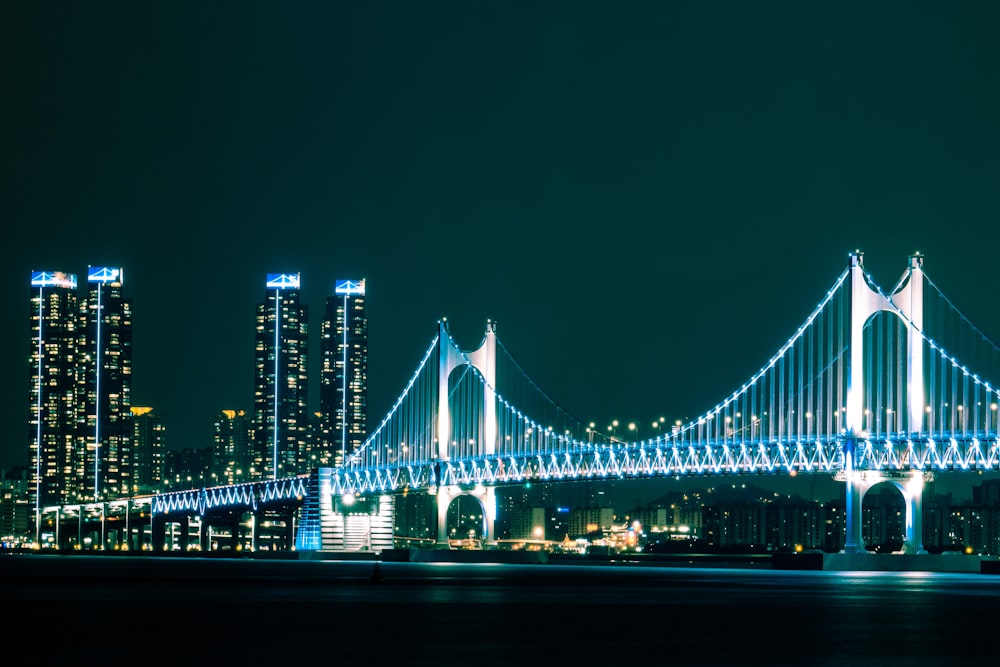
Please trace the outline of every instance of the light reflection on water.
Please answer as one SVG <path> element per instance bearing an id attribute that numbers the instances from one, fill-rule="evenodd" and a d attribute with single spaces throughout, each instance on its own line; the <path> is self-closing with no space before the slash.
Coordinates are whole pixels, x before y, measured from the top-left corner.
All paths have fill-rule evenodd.
<path id="1" fill-rule="evenodd" d="M 1000 575 L 916 572 L 845 572 L 673 567 L 361 562 L 69 557 L 49 556 L 23 560 L 0 557 L 0 582 L 8 607 L 25 611 L 12 622 L 9 635 L 43 643 L 67 660 L 78 658 L 72 648 L 93 640 L 88 624 L 60 623 L 59 644 L 51 644 L 49 618 L 89 618 L 115 629 L 127 619 L 146 631 L 116 637 L 101 658 L 134 656 L 155 634 L 163 640 L 191 630 L 212 637 L 246 637 L 250 643 L 219 641 L 201 648 L 201 658 L 227 661 L 336 654 L 372 664 L 439 664 L 442 656 L 471 655 L 473 665 L 512 664 L 511 656 L 529 653 L 547 665 L 573 655 L 584 661 L 624 664 L 621 652 L 626 645 L 632 656 L 670 657 L 670 664 L 869 665 L 993 665 L 995 657 L 984 658 L 979 651 L 993 644 L 1000 599 Z M 283 641 L 254 642 L 259 636 Z"/>

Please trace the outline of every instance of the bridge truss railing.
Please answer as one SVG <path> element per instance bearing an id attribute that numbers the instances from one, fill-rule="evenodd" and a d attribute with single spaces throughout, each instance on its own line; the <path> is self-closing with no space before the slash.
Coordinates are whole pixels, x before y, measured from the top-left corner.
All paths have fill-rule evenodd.
<path id="1" fill-rule="evenodd" d="M 260 506 L 271 503 L 301 502 L 306 494 L 306 485 L 310 475 L 306 474 L 293 477 L 270 480 L 163 493 L 152 496 L 152 511 L 153 515 L 166 514 L 171 512 L 204 514 L 209 510 L 223 508 L 243 508 L 254 511 Z"/>
<path id="2" fill-rule="evenodd" d="M 798 330 L 758 373 L 712 410 L 667 434 L 643 442 L 599 443 L 578 438 L 576 430 L 539 423 L 506 399 L 470 363 L 449 382 L 449 402 L 454 425 L 446 459 L 438 460 L 433 427 L 437 397 L 432 388 L 417 393 L 430 396 L 419 431 L 426 445 L 406 461 L 380 463 L 374 458 L 356 460 L 354 465 L 334 471 L 334 492 L 381 492 L 435 487 L 444 484 L 498 484 L 537 480 L 726 474 L 838 472 L 843 469 L 846 438 L 855 439 L 855 469 L 886 470 L 994 470 L 998 468 L 997 391 L 921 330 L 886 296 L 890 308 L 864 324 L 867 367 L 863 391 L 865 408 L 860 432 L 848 434 L 844 417 L 847 392 L 850 303 L 846 270 Z M 910 389 L 905 382 L 905 342 L 909 334 L 920 338 L 926 376 L 921 395 L 928 399 L 923 416 L 914 422 L 907 409 Z M 495 396 L 496 433 L 490 447 L 483 447 L 486 395 Z M 865 280 L 881 294 L 870 275 Z M 424 360 L 431 359 L 436 340 Z"/>
<path id="3" fill-rule="evenodd" d="M 440 485 L 513 484 L 534 481 L 579 481 L 608 478 L 634 479 L 722 474 L 761 474 L 838 473 L 844 470 L 845 438 L 826 441 L 709 443 L 697 446 L 659 443 L 651 441 L 621 445 L 595 445 L 577 441 L 574 449 L 556 448 L 531 454 L 516 454 L 473 457 L 404 466 L 334 471 L 332 490 L 334 494 L 392 493 L 407 490 L 428 490 Z M 877 439 L 865 438 L 856 442 L 855 470 L 940 472 L 967 470 L 1000 471 L 1000 444 L 995 435 L 990 439 L 948 437 L 943 440 Z"/>

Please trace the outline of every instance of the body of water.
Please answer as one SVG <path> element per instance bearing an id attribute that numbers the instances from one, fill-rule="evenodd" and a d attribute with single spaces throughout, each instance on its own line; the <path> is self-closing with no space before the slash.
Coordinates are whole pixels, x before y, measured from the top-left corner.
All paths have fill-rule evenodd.
<path id="1" fill-rule="evenodd" d="M 909 572 L 845 572 L 613 565 L 434 563 L 193 558 L 13 555 L 0 557 L 3 655 L 30 658 L 30 664 L 263 664 L 300 659 L 332 665 L 714 665 L 994 665 L 1000 657 L 1000 575 Z"/>

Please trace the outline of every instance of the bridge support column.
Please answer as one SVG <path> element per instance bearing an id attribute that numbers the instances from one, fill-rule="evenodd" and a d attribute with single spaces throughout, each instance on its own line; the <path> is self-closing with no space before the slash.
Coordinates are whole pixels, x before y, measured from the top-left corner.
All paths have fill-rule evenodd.
<path id="1" fill-rule="evenodd" d="M 178 522 L 180 526 L 179 545 L 180 551 L 184 553 L 188 551 L 190 539 L 191 522 L 189 517 L 185 515 Z M 173 549 L 173 545 L 171 543 L 171 550 Z"/>
<path id="2" fill-rule="evenodd" d="M 282 551 L 293 551 L 295 548 L 295 537 L 296 531 L 295 516 L 295 512 L 286 512 L 284 515 L 284 525 Z"/>
<path id="3" fill-rule="evenodd" d="M 129 551 L 133 550 L 133 546 L 131 542 L 131 523 L 132 503 L 132 499 L 127 499 L 125 504 L 124 519 L 124 534 L 119 530 L 117 545 L 119 549 L 123 548 Z"/>
<path id="4" fill-rule="evenodd" d="M 166 540 L 166 521 L 164 515 L 151 515 L 150 520 L 150 552 L 162 551 Z"/>
<path id="5" fill-rule="evenodd" d="M 61 512 L 61 508 L 57 507 L 56 509 L 54 527 L 54 538 L 55 544 L 57 549 L 61 549 L 62 545 L 60 540 L 61 536 L 60 524 L 62 519 Z"/>
<path id="6" fill-rule="evenodd" d="M 865 551 L 862 534 L 862 505 L 863 493 L 861 489 L 859 475 L 854 469 L 854 459 L 857 440 L 854 436 L 848 436 L 845 441 L 845 467 L 846 487 L 845 538 L 844 553 L 860 553 Z"/>
<path id="7" fill-rule="evenodd" d="M 229 522 L 230 536 L 228 543 L 230 550 L 234 552 L 238 551 L 242 536 L 241 531 L 242 528 L 240 520 L 242 515 L 238 513 L 234 513 Z"/>
<path id="8" fill-rule="evenodd" d="M 212 525 L 205 516 L 202 520 L 199 532 L 199 538 L 200 550 L 204 553 L 212 551 Z"/>
<path id="9" fill-rule="evenodd" d="M 910 478 L 900 488 L 904 499 L 906 520 L 905 527 L 905 537 L 903 547 L 904 553 L 926 553 L 922 540 L 922 498 L 926 477 L 925 473 L 918 471 L 912 471 Z"/>
<path id="10" fill-rule="evenodd" d="M 449 538 L 447 532 L 447 521 L 448 509 L 453 498 L 461 493 L 460 488 L 456 486 L 439 486 L 437 490 L 436 499 L 437 521 L 437 535 L 435 545 L 438 548 L 450 548 Z"/>
<path id="11" fill-rule="evenodd" d="M 479 499 L 484 509 L 483 522 L 483 542 L 492 541 L 496 540 L 495 530 L 496 508 L 495 487 L 489 486 L 490 487 L 482 486 L 469 493 Z"/>

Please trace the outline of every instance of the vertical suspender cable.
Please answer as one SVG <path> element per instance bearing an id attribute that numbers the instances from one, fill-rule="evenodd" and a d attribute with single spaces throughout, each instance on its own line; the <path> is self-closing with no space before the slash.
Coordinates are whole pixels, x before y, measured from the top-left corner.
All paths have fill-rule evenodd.
<path id="1" fill-rule="evenodd" d="M 837 368 L 837 388 L 836 405 L 838 414 L 836 431 L 839 433 L 847 428 L 844 421 L 846 416 L 845 405 L 844 365 L 847 358 L 844 345 L 845 329 L 848 325 L 845 315 L 845 303 L 849 300 L 843 295 L 838 301 L 839 311 L 837 321 L 837 342 L 836 347 L 838 359 Z"/>
<path id="2" fill-rule="evenodd" d="M 814 394 L 814 390 L 813 386 L 816 378 L 813 374 L 815 349 L 814 344 L 815 337 L 814 332 L 814 325 L 819 326 L 814 322 L 810 327 L 808 334 L 808 355 L 807 353 L 808 364 L 806 376 L 808 382 L 807 405 L 807 410 L 812 417 L 807 421 L 807 439 L 811 439 L 813 434 L 812 424 L 815 422 L 818 429 L 816 409 L 813 403 Z"/>
<path id="3" fill-rule="evenodd" d="M 871 349 L 871 355 L 875 357 L 876 369 L 875 379 L 877 383 L 876 392 L 876 398 L 872 411 L 875 418 L 876 432 L 882 436 L 885 413 L 885 389 L 884 385 L 886 357 L 885 350 L 885 317 L 880 315 L 876 317 L 877 322 L 876 337 L 876 347 Z"/>

